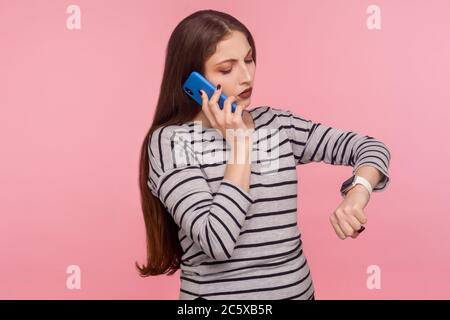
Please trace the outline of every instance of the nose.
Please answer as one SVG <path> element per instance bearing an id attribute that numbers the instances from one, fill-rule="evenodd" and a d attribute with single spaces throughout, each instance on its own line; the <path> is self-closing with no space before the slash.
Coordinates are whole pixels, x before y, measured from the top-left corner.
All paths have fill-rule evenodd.
<path id="1" fill-rule="evenodd" d="M 243 67 L 242 65 L 240 76 L 240 82 L 243 83 L 248 83 L 250 84 L 252 80 L 252 76 L 251 71 L 249 66 L 245 65 Z"/>

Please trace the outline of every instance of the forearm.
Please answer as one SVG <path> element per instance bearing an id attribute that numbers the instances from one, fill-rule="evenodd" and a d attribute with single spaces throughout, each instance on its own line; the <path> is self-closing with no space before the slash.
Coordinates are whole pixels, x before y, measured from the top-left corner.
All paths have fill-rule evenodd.
<path id="1" fill-rule="evenodd" d="M 251 137 L 247 137 L 240 139 L 235 139 L 231 144 L 231 155 L 227 164 L 224 175 L 224 179 L 230 180 L 247 192 L 249 189 L 251 169 L 251 164 L 252 142 Z"/>

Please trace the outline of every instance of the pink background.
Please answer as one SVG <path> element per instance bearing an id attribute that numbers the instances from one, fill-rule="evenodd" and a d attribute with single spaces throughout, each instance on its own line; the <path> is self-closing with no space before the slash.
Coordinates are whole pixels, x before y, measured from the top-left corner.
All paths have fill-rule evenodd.
<path id="1" fill-rule="evenodd" d="M 327 219 L 341 202 L 339 186 L 351 173 L 350 167 L 313 163 L 299 167 L 299 224 L 318 299 L 436 299 L 450 298 L 450 218 L 448 185 L 450 173 L 446 168 L 450 160 L 448 144 L 449 133 L 450 81 L 449 1 L 365 1 L 361 0 L 321 1 L 75 1 L 34 1 L 0 0 L 0 137 L 1 141 L 0 192 L 0 299 L 178 299 L 179 275 L 140 278 L 134 267 L 134 261 L 145 262 L 145 230 L 139 201 L 138 168 L 140 147 L 152 119 L 162 75 L 166 43 L 173 29 L 180 20 L 195 11 L 209 8 L 227 12 L 241 20 L 254 35 L 257 51 L 257 68 L 252 106 L 267 105 L 292 111 L 304 117 L 336 127 L 371 135 L 386 143 L 392 154 L 390 170 L 391 184 L 385 192 L 375 193 L 365 210 L 369 220 L 366 231 L 357 239 L 339 240 Z M 81 30 L 66 29 L 67 8 L 71 3 L 81 7 Z M 371 3 L 381 7 L 381 30 L 368 30 L 366 9 Z M 372 264 L 381 267 L 381 290 L 368 290 L 366 268 Z M 81 269 L 81 290 L 68 290 L 66 267 L 77 264 Z"/>

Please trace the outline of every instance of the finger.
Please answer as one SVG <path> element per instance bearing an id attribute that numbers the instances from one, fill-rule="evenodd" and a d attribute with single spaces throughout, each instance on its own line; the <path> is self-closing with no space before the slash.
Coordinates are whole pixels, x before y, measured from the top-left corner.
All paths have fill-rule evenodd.
<path id="1" fill-rule="evenodd" d="M 342 219 L 339 219 L 338 222 L 339 225 L 342 230 L 346 236 L 351 236 L 354 232 L 353 228 L 350 226 L 348 222 Z"/>
<path id="2" fill-rule="evenodd" d="M 221 123 L 220 118 L 223 117 L 218 101 L 220 97 L 222 90 L 222 86 L 221 88 L 220 83 L 218 86 L 211 97 L 209 101 L 209 107 L 213 116 L 214 116 L 217 121 L 217 122 Z"/>
<path id="3" fill-rule="evenodd" d="M 232 112 L 232 108 L 231 103 L 235 101 L 237 97 L 233 96 L 229 96 L 224 102 L 225 115 L 226 121 L 227 123 L 231 123 L 234 113 Z"/>
<path id="4" fill-rule="evenodd" d="M 239 124 L 244 122 L 243 113 L 244 106 L 239 104 L 236 104 L 236 108 L 233 114 L 233 120 L 232 120 L 235 124 Z M 251 138 L 252 138 L 253 131 L 252 128 L 248 128 L 245 126 L 246 129 L 239 129 L 240 131 L 239 135 L 244 139 L 251 139 L 245 141 L 252 142 Z"/>
<path id="5" fill-rule="evenodd" d="M 202 100 L 202 110 L 209 121 L 211 125 L 214 125 L 214 117 L 209 107 L 209 102 L 207 94 L 202 90 L 198 90 L 201 92 L 199 92 L 201 96 Z"/>
<path id="6" fill-rule="evenodd" d="M 334 229 L 336 234 L 337 234 L 340 239 L 344 240 L 346 237 L 344 233 L 337 223 L 337 219 L 333 216 L 331 216 L 330 219 L 331 224 Z"/>
<path id="7" fill-rule="evenodd" d="M 222 88 L 220 84 L 218 84 L 215 91 L 210 99 L 210 104 L 214 105 L 213 106 L 217 103 L 218 105 L 218 101 L 222 92 Z"/>
<path id="8" fill-rule="evenodd" d="M 349 225 L 353 228 L 353 233 L 354 233 L 361 228 L 361 224 L 355 216 L 353 216 L 349 215 L 348 217 L 347 215 L 347 221 Z"/>
<path id="9" fill-rule="evenodd" d="M 362 209 L 360 208 L 355 208 L 354 211 L 355 212 L 354 215 L 358 221 L 362 224 L 366 224 L 367 223 L 367 219 Z"/>
<path id="10" fill-rule="evenodd" d="M 208 102 L 208 97 L 206 93 L 201 89 L 197 91 L 199 92 L 202 102 L 202 108 L 206 106 Z"/>
<path id="11" fill-rule="evenodd" d="M 355 216 L 349 216 L 348 219 L 349 224 L 350 224 L 354 231 L 352 235 L 350 236 L 353 238 L 357 238 L 359 235 L 358 230 L 360 230 L 362 226 L 361 224 Z"/>
<path id="12" fill-rule="evenodd" d="M 206 93 L 204 91 L 200 89 L 199 92 L 200 95 L 202 100 L 202 109 L 204 112 L 207 107 L 208 105 L 208 97 Z"/>
<path id="13" fill-rule="evenodd" d="M 233 117 L 238 119 L 242 119 L 243 121 L 243 106 L 239 104 L 236 104 L 236 109 L 234 113 L 233 112 Z"/>
<path id="14" fill-rule="evenodd" d="M 341 209 L 337 209 L 334 213 L 334 215 L 337 220 L 338 224 L 346 236 L 350 236 L 352 235 L 354 231 L 347 221 L 347 217 L 348 215 L 345 211 Z"/>
<path id="15" fill-rule="evenodd" d="M 359 230 L 355 231 L 355 232 L 352 236 L 352 238 L 357 238 L 365 229 L 364 225 L 363 227 L 362 225 L 361 228 Z"/>

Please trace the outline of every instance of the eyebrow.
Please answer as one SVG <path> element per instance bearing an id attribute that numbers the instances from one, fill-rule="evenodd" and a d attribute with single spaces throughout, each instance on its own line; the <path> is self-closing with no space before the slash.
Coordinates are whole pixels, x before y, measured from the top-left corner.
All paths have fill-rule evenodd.
<path id="1" fill-rule="evenodd" d="M 222 61 L 216 64 L 217 65 L 227 62 L 232 61 L 237 61 L 237 59 L 229 59 Z M 246 56 L 252 51 L 252 48 L 250 48 Z"/>

